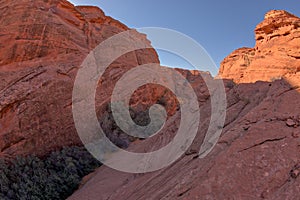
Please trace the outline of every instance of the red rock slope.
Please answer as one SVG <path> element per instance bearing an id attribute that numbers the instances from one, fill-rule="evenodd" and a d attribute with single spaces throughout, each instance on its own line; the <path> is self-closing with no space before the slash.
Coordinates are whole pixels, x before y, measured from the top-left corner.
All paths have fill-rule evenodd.
<path id="1" fill-rule="evenodd" d="M 187 200 L 210 199 L 270 199 L 274 200 L 291 199 L 299 199 L 300 187 L 300 103 L 299 73 L 298 54 L 299 56 L 298 18 L 283 11 L 272 11 L 266 15 L 266 19 L 256 28 L 257 38 L 257 44 L 255 49 L 241 49 L 236 51 L 224 60 L 219 74 L 226 78 L 231 79 L 242 84 L 235 85 L 229 81 L 225 81 L 228 105 L 226 120 L 222 135 L 218 143 L 211 153 L 203 159 L 197 159 L 197 152 L 205 134 L 210 117 L 210 104 L 208 96 L 198 97 L 201 104 L 201 115 L 200 128 L 194 143 L 188 152 L 172 165 L 162 170 L 146 174 L 134 174 L 122 173 L 103 166 L 99 168 L 75 194 L 68 199 L 73 200 L 92 200 L 97 199 L 113 200 L 126 199 L 130 200 L 145 199 L 183 199 Z M 179 122 L 179 114 L 177 113 L 169 119 L 164 128 L 161 137 L 148 139 L 142 144 L 138 142 L 130 146 L 131 151 L 150 151 L 165 144 L 176 134 L 176 126 Z M 279 77 L 287 77 L 287 75 L 294 80 L 293 85 L 285 79 L 275 80 Z M 194 90 L 199 94 L 206 91 L 199 88 Z M 273 80 L 274 82 L 257 81 L 257 80 Z M 199 86 L 204 83 L 198 81 Z"/>

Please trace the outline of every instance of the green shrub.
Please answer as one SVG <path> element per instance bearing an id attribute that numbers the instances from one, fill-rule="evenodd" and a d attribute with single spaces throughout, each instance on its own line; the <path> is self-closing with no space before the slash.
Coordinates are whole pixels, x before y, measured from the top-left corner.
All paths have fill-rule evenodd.
<path id="1" fill-rule="evenodd" d="M 90 173 L 96 168 L 100 166 L 100 163 L 95 159 L 82 147 L 69 147 L 52 153 L 44 159 L 41 159 L 35 156 L 21 157 L 17 157 L 13 162 L 9 163 L 0 160 L 0 200 L 12 200 L 16 199 L 21 200 L 49 200 L 47 199 L 56 200 L 65 199 L 73 193 L 78 187 L 82 177 Z"/>

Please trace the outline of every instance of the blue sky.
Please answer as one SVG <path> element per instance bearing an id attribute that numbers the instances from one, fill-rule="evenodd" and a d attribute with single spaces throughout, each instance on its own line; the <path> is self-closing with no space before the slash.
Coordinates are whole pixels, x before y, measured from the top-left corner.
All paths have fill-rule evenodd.
<path id="1" fill-rule="evenodd" d="M 218 67 L 220 63 L 229 53 L 236 49 L 245 46 L 250 47 L 255 46 L 254 33 L 255 26 L 262 21 L 266 12 L 273 9 L 284 9 L 300 17 L 300 2 L 293 0 L 264 0 L 266 1 L 258 0 L 247 1 L 237 0 L 191 0 L 187 1 L 171 0 L 153 0 L 149 1 L 143 0 L 71 0 L 71 2 L 77 5 L 95 5 L 100 7 L 108 15 L 124 23 L 131 28 L 150 27 L 160 27 L 172 29 L 183 33 L 196 40 L 199 44 L 203 46 L 213 59 Z M 169 53 L 159 51 L 161 63 L 165 65 L 177 67 L 190 68 L 189 64 L 182 59 Z M 211 74 L 216 74 L 218 69 L 211 69 Z"/>

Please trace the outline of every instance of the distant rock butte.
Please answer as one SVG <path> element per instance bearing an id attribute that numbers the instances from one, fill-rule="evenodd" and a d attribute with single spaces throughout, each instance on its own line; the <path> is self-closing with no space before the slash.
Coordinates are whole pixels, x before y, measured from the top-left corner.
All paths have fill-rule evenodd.
<path id="1" fill-rule="evenodd" d="M 224 59 L 221 65 L 218 77 L 226 79 L 233 79 L 234 82 L 239 83 L 247 83 L 259 81 L 271 81 L 282 78 L 285 78 L 289 80 L 294 84 L 299 84 L 300 80 L 298 79 L 300 72 L 300 18 L 297 17 L 283 10 L 272 10 L 265 15 L 265 19 L 259 24 L 256 26 L 255 33 L 256 44 L 254 48 L 245 48 L 237 49 Z"/>

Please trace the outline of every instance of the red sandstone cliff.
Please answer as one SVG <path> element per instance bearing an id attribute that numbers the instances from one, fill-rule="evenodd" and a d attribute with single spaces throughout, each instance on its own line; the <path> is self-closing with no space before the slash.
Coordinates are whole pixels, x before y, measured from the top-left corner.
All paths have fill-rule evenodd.
<path id="1" fill-rule="evenodd" d="M 16 1 L 2 0 L 0 7 L 0 114 L 0 155 L 9 156 L 34 153 L 38 155 L 43 155 L 54 149 L 69 145 L 81 144 L 75 129 L 71 110 L 73 82 L 79 67 L 89 52 L 102 41 L 116 34 L 129 29 L 123 24 L 105 15 L 101 9 L 91 6 L 75 6 L 65 0 L 30 0 Z M 117 59 L 110 67 L 105 76 L 109 76 L 113 69 L 114 76 L 106 79 L 99 88 L 99 92 L 105 89 L 104 93 L 99 93 L 97 97 L 100 111 L 106 105 L 113 85 L 127 70 L 141 64 L 160 62 L 156 53 L 152 48 L 129 53 Z M 141 41 L 150 44 L 144 35 L 140 34 Z M 160 91 L 158 95 L 164 92 Z"/>
<path id="2" fill-rule="evenodd" d="M 299 76 L 300 70 L 300 18 L 282 10 L 274 10 L 267 13 L 264 20 L 256 26 L 255 33 L 256 44 L 254 48 L 242 48 L 234 51 L 229 56 L 225 58 L 221 65 L 219 73 L 219 77 L 226 79 L 232 79 L 237 83 L 245 83 L 254 82 L 259 80 L 264 81 L 272 81 L 283 77 L 291 79 L 295 84 L 299 84 L 299 79 L 297 82 L 292 78 L 295 76 Z"/>
<path id="3" fill-rule="evenodd" d="M 23 1 L 2 1 L 0 8 L 1 12 L 0 25 L 0 143 L 0 156 L 14 157 L 18 155 L 26 155 L 31 154 L 44 155 L 63 146 L 76 145 L 82 145 L 75 128 L 72 113 L 72 92 L 75 77 L 80 66 L 90 51 L 103 41 L 116 34 L 130 29 L 119 21 L 105 15 L 100 8 L 92 6 L 75 6 L 64 0 L 38 0 L 34 1 L 27 0 Z M 136 66 L 149 63 L 160 63 L 157 54 L 153 49 L 144 49 L 128 53 L 115 60 L 104 73 L 97 90 L 96 97 L 96 111 L 103 128 L 109 132 L 109 137 L 121 145 L 126 147 L 130 140 L 113 124 L 109 108 L 109 102 L 115 83 L 130 69 Z M 158 101 L 164 99 L 168 114 L 173 115 L 177 109 L 177 101 L 171 93 L 161 86 L 146 85 L 134 93 L 131 99 L 131 105 L 136 112 L 142 112 Z M 195 87 L 203 87 L 200 83 L 202 79 L 188 71 L 177 69 L 188 79 L 193 81 Z M 137 33 L 137 37 L 149 47 L 150 43 L 144 34 Z"/>

